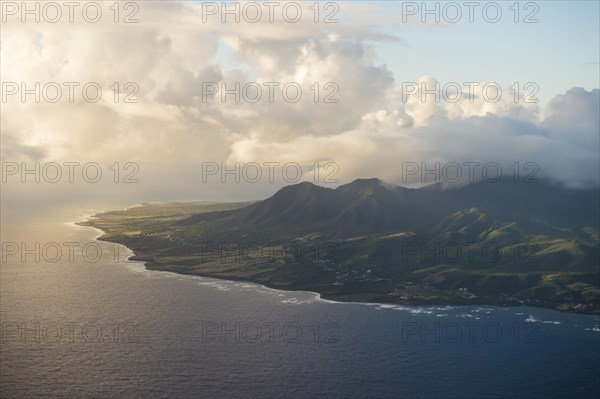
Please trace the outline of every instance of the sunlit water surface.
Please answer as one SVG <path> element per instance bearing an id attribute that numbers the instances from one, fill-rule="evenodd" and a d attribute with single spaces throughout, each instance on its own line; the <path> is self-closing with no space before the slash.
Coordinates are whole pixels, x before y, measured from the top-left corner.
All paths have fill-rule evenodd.
<path id="1" fill-rule="evenodd" d="M 251 283 L 231 282 L 145 270 L 142 263 L 125 261 L 132 254 L 123 246 L 95 241 L 100 231 L 71 223 L 93 210 L 82 210 L 66 215 L 33 215 L 2 219 L 2 242 L 23 244 L 34 253 L 10 255 L 5 250 L 0 275 L 2 336 L 0 358 L 0 396 L 10 398 L 60 397 L 303 398 L 592 398 L 600 396 L 600 318 L 535 308 L 449 307 L 408 308 L 389 305 L 333 303 L 319 299 L 314 293 L 274 291 Z M 35 242 L 40 242 L 39 261 L 35 259 Z M 56 242 L 63 252 L 57 261 L 56 247 Z M 95 260 L 98 247 L 102 249 L 100 259 Z"/>

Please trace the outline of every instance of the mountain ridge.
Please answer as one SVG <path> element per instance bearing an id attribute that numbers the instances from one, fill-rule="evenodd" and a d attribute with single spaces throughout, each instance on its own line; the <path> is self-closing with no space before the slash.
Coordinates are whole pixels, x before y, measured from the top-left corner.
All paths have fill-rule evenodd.
<path id="1" fill-rule="evenodd" d="M 127 245 L 152 269 L 256 282 L 279 289 L 316 291 L 328 299 L 406 304 L 483 304 L 543 306 L 565 311 L 600 314 L 599 188 L 573 190 L 556 186 L 547 181 L 525 184 L 480 182 L 453 188 L 437 185 L 414 188 L 395 186 L 376 179 L 359 179 L 332 189 L 306 182 L 284 187 L 262 201 L 232 205 L 189 207 L 182 213 L 174 204 L 172 216 L 164 209 L 155 214 L 151 205 L 135 209 L 135 215 L 144 214 L 144 218 L 131 217 L 132 211 L 101 214 L 86 224 L 106 231 L 102 239 Z"/>
<path id="2" fill-rule="evenodd" d="M 232 212 L 238 216 L 229 215 L 224 225 L 234 224 L 264 227 L 270 224 L 304 227 L 323 228 L 323 222 L 334 223 L 349 233 L 375 231 L 381 228 L 412 228 L 423 221 L 435 222 L 437 218 L 468 208 L 476 208 L 499 217 L 515 219 L 538 219 L 540 204 L 551 202 L 543 208 L 561 209 L 566 207 L 570 201 L 576 203 L 568 216 L 558 212 L 553 215 L 544 214 L 544 219 L 556 224 L 568 226 L 576 225 L 583 226 L 586 220 L 599 220 L 599 208 L 593 204 L 600 202 L 599 189 L 572 191 L 554 186 L 547 182 L 523 184 L 477 182 L 457 188 L 445 189 L 438 185 L 432 185 L 419 188 L 409 188 L 394 186 L 377 179 L 358 179 L 333 189 L 321 187 L 310 182 L 304 182 L 284 187 L 268 198 L 251 205 L 247 208 Z M 205 220 L 206 216 L 191 217 L 181 223 L 188 224 Z M 510 192 L 506 193 L 506 187 L 510 188 Z"/>

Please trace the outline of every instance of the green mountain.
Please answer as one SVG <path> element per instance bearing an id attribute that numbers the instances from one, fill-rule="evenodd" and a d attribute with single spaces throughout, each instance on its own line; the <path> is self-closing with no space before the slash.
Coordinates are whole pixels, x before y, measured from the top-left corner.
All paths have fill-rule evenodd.
<path id="1" fill-rule="evenodd" d="M 599 189 L 571 190 L 543 181 L 537 183 L 481 182 L 453 188 L 434 185 L 413 189 L 390 185 L 377 179 L 360 179 L 333 189 L 320 187 L 306 182 L 282 188 L 271 197 L 254 203 L 195 205 L 159 205 L 148 205 L 125 211 L 101 214 L 87 224 L 103 229 L 107 233 L 102 239 L 122 243 L 133 249 L 139 259 L 148 261 L 146 267 L 183 273 L 253 281 L 277 288 L 310 290 L 332 299 L 417 304 L 525 304 L 586 313 L 600 313 Z"/>

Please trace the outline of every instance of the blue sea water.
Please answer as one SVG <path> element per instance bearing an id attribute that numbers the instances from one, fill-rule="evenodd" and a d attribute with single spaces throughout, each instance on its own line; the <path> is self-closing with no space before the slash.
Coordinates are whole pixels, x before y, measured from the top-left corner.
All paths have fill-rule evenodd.
<path id="1" fill-rule="evenodd" d="M 30 252 L 23 260 L 20 246 L 18 255 L 5 255 L 0 270 L 0 343 L 0 396 L 8 398 L 76 397 L 87 398 L 137 397 L 150 398 L 571 398 L 596 398 L 600 396 L 600 318 L 593 316 L 562 313 L 546 309 L 523 307 L 405 307 L 390 305 L 328 302 L 309 292 L 284 292 L 249 283 L 234 282 L 145 270 L 143 264 L 125 260 L 132 254 L 124 247 L 95 240 L 100 231 L 59 220 L 37 220 L 3 226 L 2 243 L 23 243 Z M 35 259 L 35 242 L 40 244 L 39 259 Z"/>

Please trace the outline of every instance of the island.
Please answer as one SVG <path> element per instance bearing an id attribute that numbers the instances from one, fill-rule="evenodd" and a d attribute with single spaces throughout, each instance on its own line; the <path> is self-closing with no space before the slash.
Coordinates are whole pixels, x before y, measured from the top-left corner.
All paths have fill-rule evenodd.
<path id="1" fill-rule="evenodd" d="M 389 184 L 377 179 L 360 179 L 333 189 L 305 182 L 284 187 L 266 200 L 234 203 L 201 201 L 150 203 L 123 210 L 98 213 L 81 225 L 96 227 L 105 233 L 98 239 L 125 245 L 136 253 L 131 259 L 145 262 L 145 268 L 223 279 L 255 282 L 275 289 L 312 291 L 329 300 L 417 305 L 481 305 L 546 307 L 568 312 L 600 314 L 599 193 L 598 188 L 570 189 L 542 180 L 534 183 L 498 182 L 481 182 L 448 188 L 437 184 L 413 189 Z"/>

